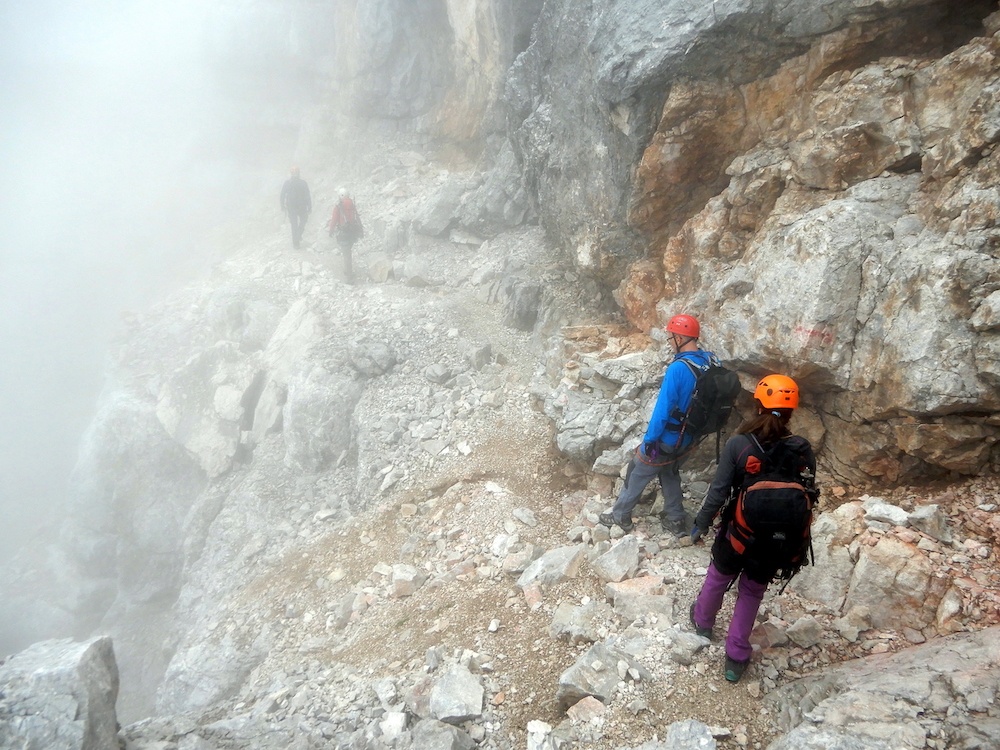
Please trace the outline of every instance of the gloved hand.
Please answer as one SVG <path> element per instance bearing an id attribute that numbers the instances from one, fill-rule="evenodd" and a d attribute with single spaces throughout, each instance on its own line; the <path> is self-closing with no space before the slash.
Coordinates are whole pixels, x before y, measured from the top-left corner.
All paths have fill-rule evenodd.
<path id="1" fill-rule="evenodd" d="M 696 525 L 691 528 L 690 536 L 692 543 L 696 543 L 705 535 L 705 530 L 701 529 Z"/>
<path id="2" fill-rule="evenodd" d="M 645 442 L 643 445 L 643 455 L 650 459 L 655 459 L 658 454 L 658 448 L 656 442 Z"/>

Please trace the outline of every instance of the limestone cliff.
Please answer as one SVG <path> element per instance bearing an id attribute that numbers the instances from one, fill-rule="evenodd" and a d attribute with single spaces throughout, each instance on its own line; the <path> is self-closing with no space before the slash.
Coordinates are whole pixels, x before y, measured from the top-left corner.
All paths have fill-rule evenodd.
<path id="1" fill-rule="evenodd" d="M 347 285 L 333 243 L 313 219 L 303 254 L 289 252 L 285 228 L 262 218 L 241 230 L 237 247 L 208 279 L 134 318 L 109 364 L 107 387 L 82 447 L 58 544 L 36 549 L 4 581 L 0 622 L 20 624 L 17 639 L 111 633 L 123 680 L 118 712 L 127 720 L 158 713 L 130 736 L 181 743 L 195 725 L 221 747 L 323 746 L 332 739 L 361 747 L 420 747 L 421 731 L 454 734 L 427 699 L 442 644 L 482 677 L 493 701 L 470 730 L 495 749 L 524 745 L 526 726 L 564 669 L 567 653 L 545 634 L 558 597 L 592 602 L 607 594 L 593 564 L 613 546 L 595 520 L 645 422 L 664 359 L 654 334 L 667 316 L 682 310 L 702 317 L 707 342 L 750 383 L 763 372 L 779 369 L 799 379 L 806 397 L 795 424 L 820 447 L 825 480 L 904 482 L 923 475 L 983 474 L 1000 469 L 1000 257 L 997 250 L 998 23 L 995 2 L 812 0 L 634 0 L 319 0 L 280 5 L 261 1 L 217 6 L 208 38 L 252 126 L 294 138 L 318 206 L 349 178 L 368 223 L 355 259 L 365 284 Z M 908 642 L 995 623 L 995 503 L 976 487 L 947 510 L 965 540 L 877 540 L 902 524 L 872 519 L 870 533 L 828 552 L 844 582 L 882 571 L 903 579 L 914 548 L 923 582 L 901 601 L 924 601 L 921 628 Z M 661 687 L 672 679 L 714 701 L 695 670 L 675 672 L 676 635 L 707 554 L 642 530 L 626 549 L 653 588 L 579 615 L 594 640 L 616 631 L 664 670 L 649 688 L 663 711 L 683 711 Z M 509 590 L 514 575 L 569 536 L 573 573 L 558 591 Z M 620 698 L 614 716 L 643 719 L 646 737 L 658 730 L 651 711 Z M 864 579 L 851 598 L 873 607 L 885 588 Z M 774 687 L 790 660 L 779 652 L 759 686 Z M 968 579 L 948 589 L 944 559 L 966 566 Z M 646 690 L 644 672 L 621 657 L 630 690 Z M 808 654 L 811 668 L 830 659 L 826 641 Z M 895 628 L 907 618 L 897 612 L 866 623 Z M 691 476 L 705 480 L 708 463 L 691 462 Z M 263 99 L 276 78 L 287 97 Z M 611 732 L 602 748 L 625 745 Z"/>
<path id="2" fill-rule="evenodd" d="M 545 4 L 531 45 L 512 67 L 507 89 L 508 134 L 543 223 L 577 268 L 602 282 L 638 331 L 647 332 L 681 310 L 703 317 L 709 346 L 744 374 L 746 385 L 768 371 L 786 372 L 800 381 L 817 428 L 811 432 L 833 472 L 849 481 L 900 480 L 922 474 L 977 473 L 998 467 L 998 291 L 996 157 L 998 68 L 995 3 L 895 2 L 890 12 L 879 4 L 726 2 L 696 7 L 681 3 Z"/>
<path id="3" fill-rule="evenodd" d="M 708 344 L 745 376 L 746 385 L 776 369 L 800 379 L 816 428 L 810 436 L 823 448 L 831 470 L 846 481 L 901 480 L 927 474 L 976 473 L 998 467 L 998 263 L 996 252 L 997 41 L 994 2 L 954 3 L 912 0 L 891 3 L 726 1 L 710 3 L 547 2 L 337 3 L 330 113 L 341 127 L 382 127 L 387 120 L 459 145 L 487 171 L 453 189 L 450 224 L 488 235 L 536 216 L 570 265 L 597 284 L 593 291 L 644 334 L 680 309 L 704 319 Z"/>

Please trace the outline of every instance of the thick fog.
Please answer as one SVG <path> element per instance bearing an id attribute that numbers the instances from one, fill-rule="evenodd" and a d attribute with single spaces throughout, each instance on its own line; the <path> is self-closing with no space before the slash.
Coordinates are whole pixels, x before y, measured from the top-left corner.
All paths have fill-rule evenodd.
<path id="1" fill-rule="evenodd" d="M 291 156 L 291 143 L 243 149 L 255 153 L 254 163 L 244 163 L 231 135 L 241 131 L 239 105 L 228 97 L 226 86 L 234 71 L 222 76 L 205 4 L 186 0 L 86 0 L 79 2 L 45 0 L 33 3 L 4 3 L 0 8 L 0 283 L 0 563 L 56 513 L 64 495 L 80 437 L 99 395 L 104 359 L 126 311 L 140 310 L 167 290 L 205 271 L 219 252 L 205 240 L 209 229 L 261 204 L 264 193 L 276 192 Z"/>

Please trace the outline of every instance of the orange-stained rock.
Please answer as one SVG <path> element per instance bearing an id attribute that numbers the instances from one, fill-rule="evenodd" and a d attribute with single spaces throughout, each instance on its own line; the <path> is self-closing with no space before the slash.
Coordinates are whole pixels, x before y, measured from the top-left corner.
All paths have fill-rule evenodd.
<path id="1" fill-rule="evenodd" d="M 616 291 L 616 299 L 623 310 L 628 321 L 641 331 L 647 331 L 660 323 L 655 309 L 657 302 L 662 298 L 664 290 L 663 277 L 654 261 L 647 260 L 634 264 L 629 270 L 628 274 Z"/>

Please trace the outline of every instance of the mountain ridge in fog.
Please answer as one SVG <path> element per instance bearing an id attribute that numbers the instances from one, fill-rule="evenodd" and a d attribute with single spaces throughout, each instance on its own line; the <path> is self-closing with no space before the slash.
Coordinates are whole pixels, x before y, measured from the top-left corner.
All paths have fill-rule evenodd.
<path id="1" fill-rule="evenodd" d="M 792 687 L 797 677 L 849 697 L 857 657 L 877 649 L 928 664 L 957 642 L 968 648 L 996 631 L 988 584 L 995 576 L 996 374 L 996 192 L 993 115 L 979 98 L 997 77 L 995 6 L 913 2 L 900 7 L 725 2 L 698 9 L 683 3 L 521 3 L 466 6 L 456 2 L 299 5 L 284 15 L 267 3 L 217 21 L 217 28 L 252 29 L 252 18 L 276 20 L 262 35 L 314 20 L 314 75 L 321 94 L 305 114 L 262 103 L 260 131 L 295 137 L 279 169 L 242 171 L 255 214 L 222 233 L 223 254 L 204 277 L 131 318 L 109 366 L 113 375 L 87 435 L 58 542 L 11 570 L 5 604 L 24 637 L 111 633 L 123 680 L 118 709 L 128 738 L 140 747 L 190 736 L 222 746 L 418 745 L 421 731 L 441 730 L 492 748 L 522 746 L 534 720 L 552 747 L 565 740 L 614 749 L 661 735 L 674 720 L 726 718 L 733 734 L 781 748 L 782 732 L 833 732 L 868 741 L 862 716 L 793 727 L 805 704 Z M 817 445 L 830 499 L 821 516 L 826 535 L 815 586 L 770 599 L 755 694 L 717 689 L 719 644 L 672 657 L 686 633 L 686 607 L 706 563 L 706 550 L 668 539 L 643 517 L 628 543 L 602 536 L 592 517 L 613 498 L 619 472 L 643 427 L 664 361 L 658 327 L 679 305 L 702 316 L 708 344 L 750 383 L 763 371 L 789 371 L 804 387 L 795 425 Z M 560 639 L 576 626 L 598 654 L 633 636 L 648 649 L 594 708 L 604 718 L 575 728 L 558 703 L 579 684 L 566 675 L 586 648 Z M 349 286 L 323 224 L 339 185 L 356 196 L 368 232 L 355 257 L 367 281 Z M 294 254 L 276 206 L 278 188 L 290 163 L 298 163 L 315 196 L 304 253 Z M 490 697 L 461 728 L 439 727 L 426 697 L 463 668 Z M 654 585 L 653 599 L 610 601 L 596 561 L 635 542 L 638 583 Z M 533 558 L 569 547 L 580 568 L 553 586 L 515 585 Z M 975 699 L 955 729 L 932 709 L 918 729 L 936 743 L 981 731 Z M 685 476 L 692 511 L 712 471 L 708 450 L 691 461 Z M 884 522 L 931 508 L 944 531 Z M 786 723 L 779 730 L 758 718 L 764 693 Z M 780 634 L 820 633 L 812 645 L 779 646 Z M 965 480 L 943 489 L 888 485 L 960 477 Z M 896 575 L 884 590 L 874 570 Z M 887 719 L 877 731 L 907 732 Z"/>

